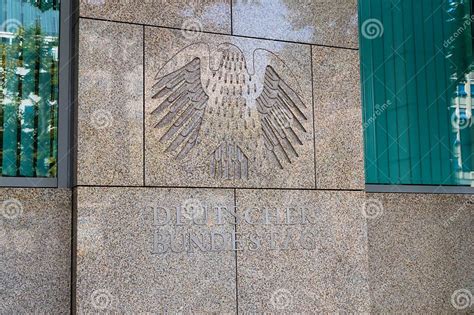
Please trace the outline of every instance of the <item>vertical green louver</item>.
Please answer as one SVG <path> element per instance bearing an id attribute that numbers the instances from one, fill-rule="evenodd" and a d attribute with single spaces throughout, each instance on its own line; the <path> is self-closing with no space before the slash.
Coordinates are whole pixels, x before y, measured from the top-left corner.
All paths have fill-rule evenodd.
<path id="1" fill-rule="evenodd" d="M 1 5 L 0 56 L 0 176 L 7 177 L 56 177 L 57 145 L 58 78 L 59 14 L 59 0 L 0 0 Z"/>
<path id="2" fill-rule="evenodd" d="M 365 154 L 366 184 L 462 185 L 472 185 L 474 181 L 474 129 L 472 115 L 472 97 L 474 93 L 474 77 L 471 73 L 472 61 L 471 0 L 359 0 L 360 48 Z"/>

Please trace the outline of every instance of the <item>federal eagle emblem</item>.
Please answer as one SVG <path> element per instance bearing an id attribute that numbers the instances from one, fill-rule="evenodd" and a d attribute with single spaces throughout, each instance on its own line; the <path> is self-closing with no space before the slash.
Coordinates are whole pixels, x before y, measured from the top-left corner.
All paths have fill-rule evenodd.
<path id="1" fill-rule="evenodd" d="M 308 119 L 305 114 L 306 106 L 297 93 L 282 78 L 278 69 L 283 69 L 286 65 L 277 55 L 265 49 L 256 49 L 248 56 L 237 46 L 230 43 L 220 44 L 213 52 L 207 44 L 201 43 L 184 49 L 169 61 L 156 75 L 151 96 L 154 103 L 152 114 L 156 116 L 158 122 L 152 127 L 163 129 L 163 133 L 159 141 L 165 145 L 165 151 L 181 161 L 186 159 L 193 150 L 199 150 L 198 154 L 205 157 L 210 176 L 216 179 L 244 180 L 249 178 L 249 168 L 252 163 L 271 163 L 274 167 L 282 169 L 299 157 L 298 147 L 303 145 L 302 137 L 307 131 L 302 123 Z M 257 161 L 257 155 L 263 156 L 263 161 Z M 169 71 L 163 74 L 165 66 Z"/>

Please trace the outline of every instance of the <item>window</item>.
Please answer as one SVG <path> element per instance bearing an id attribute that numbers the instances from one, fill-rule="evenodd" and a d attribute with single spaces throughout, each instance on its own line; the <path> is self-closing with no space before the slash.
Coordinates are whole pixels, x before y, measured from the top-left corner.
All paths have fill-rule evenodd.
<path id="1" fill-rule="evenodd" d="M 366 185 L 407 185 L 442 186 L 451 187 L 474 187 L 474 128 L 472 116 L 472 104 L 474 77 L 472 62 L 472 6 L 470 0 L 432 0 L 428 1 L 410 0 L 359 0 L 361 70 L 365 150 Z M 465 191 L 472 192 L 472 188 L 465 188 Z"/>
<path id="2" fill-rule="evenodd" d="M 0 39 L 0 186 L 44 186 L 48 187 L 67 186 L 70 181 L 70 166 L 68 148 L 70 141 L 69 120 L 71 104 L 69 97 L 70 57 L 69 33 L 70 18 L 61 20 L 60 15 L 64 15 L 64 10 L 70 13 L 69 0 L 62 3 L 57 0 L 0 0 L 2 4 Z"/>

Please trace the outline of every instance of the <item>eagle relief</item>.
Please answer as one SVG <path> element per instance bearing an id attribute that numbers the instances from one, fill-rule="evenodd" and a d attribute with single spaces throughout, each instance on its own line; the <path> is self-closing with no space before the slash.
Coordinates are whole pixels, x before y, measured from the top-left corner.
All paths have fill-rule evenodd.
<path id="1" fill-rule="evenodd" d="M 300 148 L 307 139 L 303 136 L 308 132 L 303 123 L 307 121 L 307 106 L 297 92 L 281 77 L 280 68 L 287 72 L 292 72 L 274 52 L 260 48 L 246 53 L 236 45 L 229 43 L 222 43 L 212 50 L 208 44 L 200 43 L 184 48 L 163 66 L 156 76 L 151 95 L 153 109 L 151 113 L 155 122 L 152 127 L 161 130 L 159 141 L 163 146 L 164 153 L 170 155 L 179 163 L 184 165 L 191 162 L 205 168 L 209 177 L 218 180 L 248 180 L 252 173 L 251 169 L 267 164 L 276 170 L 290 167 L 293 162 L 300 157 Z"/>

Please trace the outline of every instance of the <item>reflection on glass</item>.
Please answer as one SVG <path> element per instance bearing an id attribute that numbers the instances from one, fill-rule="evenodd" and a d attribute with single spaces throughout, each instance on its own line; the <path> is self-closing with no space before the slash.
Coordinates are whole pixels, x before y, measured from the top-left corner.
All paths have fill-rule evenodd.
<path id="1" fill-rule="evenodd" d="M 465 80 L 458 84 L 456 96 L 453 101 L 451 107 L 452 114 L 451 119 L 453 131 L 455 133 L 454 150 L 454 159 L 457 181 L 463 185 L 470 185 L 474 186 L 474 129 L 473 125 L 474 121 L 472 115 L 472 102 L 474 95 L 474 71 L 465 76 Z"/>
<path id="2" fill-rule="evenodd" d="M 0 46 L 0 174 L 4 177 L 55 177 L 57 160 L 58 87 L 59 1 L 43 0 L 0 0 L 3 9 L 1 13 Z"/>

